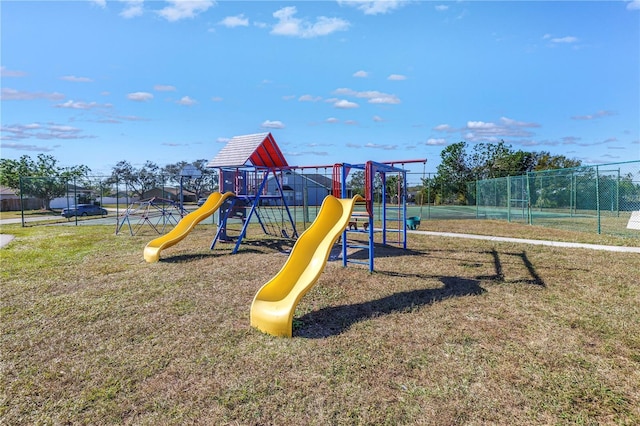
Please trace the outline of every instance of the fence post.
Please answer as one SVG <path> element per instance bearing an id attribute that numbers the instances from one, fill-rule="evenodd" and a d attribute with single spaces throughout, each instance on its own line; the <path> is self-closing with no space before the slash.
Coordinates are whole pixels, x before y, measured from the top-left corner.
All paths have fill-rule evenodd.
<path id="1" fill-rule="evenodd" d="M 576 209 L 576 180 L 574 171 L 572 170 L 571 174 L 570 191 L 570 217 L 573 217 Z"/>
<path id="2" fill-rule="evenodd" d="M 532 172 L 527 172 L 526 177 L 526 181 L 527 203 L 527 221 L 529 225 L 533 225 L 532 220 L 531 200 L 532 200 L 531 194 L 530 179 L 530 174 L 534 173 Z"/>
<path id="3" fill-rule="evenodd" d="M 620 217 L 620 207 L 619 203 L 620 191 L 620 168 L 618 168 L 617 171 L 616 191 L 616 207 L 617 217 Z"/>
<path id="4" fill-rule="evenodd" d="M 596 170 L 596 187 L 595 185 L 596 193 L 596 199 L 597 221 L 597 230 L 598 234 L 601 234 L 601 221 L 600 202 L 600 198 L 599 177 L 599 169 L 598 165 L 595 166 Z"/>
<path id="5" fill-rule="evenodd" d="M 507 186 L 507 218 L 508 222 L 511 222 L 511 176 L 507 176 L 506 178 Z"/>
<path id="6" fill-rule="evenodd" d="M 76 178 L 74 175 L 73 179 L 74 193 L 74 205 L 76 210 L 75 219 L 75 225 L 78 226 L 78 193 L 77 195 L 78 190 L 77 185 Z M 67 181 L 68 183 L 68 179 L 67 177 Z"/>
<path id="7" fill-rule="evenodd" d="M 24 211 L 23 187 L 22 182 L 23 177 L 19 176 L 19 189 L 20 195 L 21 215 L 21 221 L 22 227 L 26 226 L 25 222 Z"/>

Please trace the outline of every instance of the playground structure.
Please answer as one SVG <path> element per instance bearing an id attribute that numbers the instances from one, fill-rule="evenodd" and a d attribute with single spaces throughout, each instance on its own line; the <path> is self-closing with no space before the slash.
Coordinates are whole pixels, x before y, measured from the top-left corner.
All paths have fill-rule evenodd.
<path id="1" fill-rule="evenodd" d="M 126 224 L 131 236 L 136 235 L 146 224 L 159 234 L 162 234 L 168 226 L 178 225 L 180 221 L 188 212 L 181 207 L 180 204 L 168 199 L 154 197 L 147 200 L 137 201 L 130 204 L 123 214 L 121 214 L 116 227 L 116 233 L 117 235 Z"/>
<path id="2" fill-rule="evenodd" d="M 337 240 L 341 239 L 341 255 L 344 268 L 350 263 L 367 265 L 373 273 L 376 236 L 380 236 L 380 244 L 407 249 L 407 228 L 415 229 L 420 223 L 420 217 L 407 218 L 406 201 L 407 192 L 406 169 L 395 166 L 427 160 L 411 160 L 381 163 L 370 161 L 363 164 L 340 163 L 329 166 L 292 167 L 288 164 L 270 132 L 234 137 L 206 167 L 219 169 L 220 192 L 212 194 L 202 207 L 184 218 L 172 232 L 149 243 L 143 255 L 148 262 L 157 262 L 161 250 L 178 243 L 203 219 L 218 211 L 218 227 L 210 248 L 213 249 L 218 241 L 236 241 L 232 253 L 237 253 L 252 220 L 260 225 L 265 234 L 283 238 L 297 239 L 287 261 L 279 273 L 261 288 L 254 298 L 251 309 L 251 324 L 262 331 L 279 336 L 291 336 L 293 315 L 298 302 L 318 280 Z M 300 194 L 285 188 L 285 180 L 294 177 L 307 168 L 331 167 L 332 175 L 322 199 L 322 206 L 311 226 L 299 236 L 289 203 L 309 199 L 309 191 Z M 354 170 L 363 171 L 365 178 L 364 196 L 358 195 L 351 197 L 347 182 L 349 173 Z M 229 220 L 240 220 L 242 226 L 237 236 L 229 237 Z M 348 258 L 353 250 L 366 250 L 368 261 Z M 367 233 L 367 244 L 349 239 L 349 233 Z M 374 213 L 375 187 L 380 190 L 379 220 Z M 387 178 L 395 177 L 393 194 L 387 194 Z M 363 228 L 357 228 L 360 220 Z"/>

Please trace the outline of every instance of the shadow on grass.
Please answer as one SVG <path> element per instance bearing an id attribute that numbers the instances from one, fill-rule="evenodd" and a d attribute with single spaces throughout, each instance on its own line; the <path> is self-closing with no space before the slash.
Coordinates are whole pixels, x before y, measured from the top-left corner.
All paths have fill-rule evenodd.
<path id="1" fill-rule="evenodd" d="M 385 258 L 407 256 L 421 256 L 427 254 L 429 251 L 419 251 L 411 249 L 404 249 L 400 247 L 388 245 L 384 245 L 380 243 L 375 243 L 374 246 L 375 258 Z M 348 253 L 347 258 L 350 260 L 367 260 L 369 257 L 369 249 L 358 249 Z M 329 259 L 329 261 L 333 261 L 342 260 L 342 245 L 336 244 L 332 249 Z M 361 244 L 367 244 L 365 241 Z"/>
<path id="2" fill-rule="evenodd" d="M 373 318 L 398 312 L 412 311 L 417 308 L 429 305 L 452 297 L 475 296 L 485 293 L 478 280 L 447 276 L 436 277 L 443 283 L 443 287 L 432 289 L 423 289 L 397 293 L 383 298 L 361 303 L 326 308 L 306 314 L 294 320 L 294 324 L 300 325 L 292 331 L 294 336 L 308 338 L 323 338 L 341 334 L 350 328 L 353 324 Z M 422 279 L 435 278 L 429 276 L 414 274 L 386 273 L 390 275 Z"/>
<path id="3" fill-rule="evenodd" d="M 543 287 L 547 287 L 544 281 L 537 272 L 534 266 L 527 256 L 526 251 L 515 253 L 503 253 L 503 255 L 512 256 L 520 258 L 522 264 L 528 272 L 530 278 L 526 279 L 510 280 L 505 279 L 502 262 L 500 254 L 494 249 L 485 253 L 492 255 L 495 272 L 495 274 L 491 276 L 479 276 L 478 279 L 486 279 L 501 283 L 519 283 L 535 285 Z"/>
<path id="4" fill-rule="evenodd" d="M 237 254 L 233 255 L 231 252 L 235 246 L 236 240 L 226 241 L 218 241 L 217 248 L 224 247 L 223 250 L 212 251 L 208 253 L 198 253 L 177 255 L 173 256 L 161 257 L 160 261 L 170 263 L 184 263 L 209 258 L 216 258 L 226 256 L 235 256 L 245 254 L 264 254 L 274 251 L 288 255 L 293 244 L 290 240 L 268 239 L 261 239 L 259 240 L 243 240 L 241 245 Z"/>

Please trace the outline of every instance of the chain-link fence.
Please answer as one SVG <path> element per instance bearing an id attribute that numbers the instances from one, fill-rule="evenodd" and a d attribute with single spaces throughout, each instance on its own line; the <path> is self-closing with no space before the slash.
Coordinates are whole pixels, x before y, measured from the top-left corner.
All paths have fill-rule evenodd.
<path id="1" fill-rule="evenodd" d="M 185 206 L 196 206 L 198 199 L 207 195 L 217 189 L 217 175 L 212 174 L 193 179 L 184 179 L 167 176 L 146 176 L 144 181 L 116 179 L 111 176 L 85 176 L 76 178 L 54 177 L 21 177 L 18 192 L 23 226 L 39 224 L 79 222 L 90 221 L 95 224 L 110 224 L 117 225 L 119 218 L 136 204 L 148 200 L 157 200 L 164 205 L 177 205 L 180 210 Z"/>
<path id="2" fill-rule="evenodd" d="M 627 225 L 633 211 L 640 211 L 640 161 L 627 162 L 534 172 L 521 176 L 515 176 L 477 181 L 469 184 L 468 191 L 476 201 L 476 217 L 481 218 L 493 218 L 575 231 L 594 232 L 622 236 L 638 236 L 638 230 L 628 229 Z"/>
<path id="3" fill-rule="evenodd" d="M 640 161 L 534 172 L 524 175 L 485 180 L 452 182 L 440 179 L 436 174 L 425 173 L 423 164 L 407 165 L 407 216 L 424 219 L 496 219 L 570 230 L 637 237 L 640 231 L 626 228 L 632 213 L 640 210 Z M 188 210 L 194 210 L 198 199 L 218 190 L 218 177 L 216 173 L 200 180 L 197 185 L 189 180 L 182 182 L 167 176 L 154 176 L 150 184 L 142 185 L 138 182 L 114 180 L 111 176 L 97 176 L 72 179 L 22 177 L 20 193 L 23 211 L 23 224 L 61 222 L 74 224 L 85 220 L 118 226 L 120 217 L 139 201 L 155 198 L 162 201 L 163 211 L 172 205 L 179 204 Z M 315 219 L 323 197 L 332 192 L 333 176 L 331 167 L 317 167 L 292 170 L 278 173 L 284 197 L 291 210 L 291 215 L 303 230 Z M 82 211 L 63 215 L 64 210 L 82 204 L 95 205 L 107 210 L 107 214 L 82 215 Z M 364 182 L 364 173 L 350 172 L 347 185 L 354 194 Z M 379 213 L 382 203 L 379 190 L 373 204 Z M 25 215 L 25 210 L 41 208 L 41 212 L 32 211 Z M 273 192 L 274 188 L 268 182 L 266 192 Z M 280 213 L 279 220 L 286 220 L 284 213 Z M 47 215 L 47 221 L 42 221 L 43 215 Z"/>

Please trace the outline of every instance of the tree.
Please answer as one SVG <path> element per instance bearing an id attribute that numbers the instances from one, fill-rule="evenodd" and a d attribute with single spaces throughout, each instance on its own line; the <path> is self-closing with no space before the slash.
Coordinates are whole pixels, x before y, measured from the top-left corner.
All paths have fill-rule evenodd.
<path id="1" fill-rule="evenodd" d="M 110 183 L 125 182 L 134 195 L 137 195 L 142 198 L 144 193 L 161 184 L 160 169 L 158 165 L 150 161 L 146 161 L 142 168 L 138 169 L 133 167 L 128 161 L 124 160 L 119 162 L 113 167 L 111 177 L 109 180 Z"/>
<path id="2" fill-rule="evenodd" d="M 402 191 L 403 181 L 401 175 L 392 175 L 386 177 L 386 182 L 385 189 L 387 197 L 391 200 L 394 200 L 394 197 L 398 197 L 402 196 Z"/>
<path id="3" fill-rule="evenodd" d="M 365 171 L 356 171 L 350 174 L 349 185 L 351 189 L 353 194 L 358 194 L 365 197 Z"/>
<path id="4" fill-rule="evenodd" d="M 533 170 L 537 171 L 555 169 L 572 168 L 581 166 L 581 161 L 576 159 L 570 159 L 562 155 L 551 155 L 550 152 L 544 151 L 543 152 L 535 153 L 535 164 Z"/>
<path id="5" fill-rule="evenodd" d="M 466 201 L 466 184 L 473 179 L 472 171 L 469 166 L 466 151 L 466 142 L 462 141 L 448 146 L 441 152 L 441 162 L 437 168 L 437 175 L 435 181 L 435 188 L 437 201 L 450 203 L 455 202 L 461 203 Z"/>
<path id="6" fill-rule="evenodd" d="M 19 160 L 0 159 L 0 184 L 10 187 L 21 195 L 30 195 L 42 200 L 42 209 L 49 209 L 50 203 L 53 198 L 65 195 L 69 181 L 87 175 L 91 170 L 84 165 L 69 167 L 59 167 L 57 161 L 52 155 L 38 154 L 37 159 L 34 160 L 24 154 Z"/>
<path id="7" fill-rule="evenodd" d="M 218 187 L 218 174 L 217 170 L 206 167 L 208 160 L 204 159 L 198 159 L 191 164 L 200 172 L 200 177 L 188 179 L 183 179 L 183 186 L 194 192 L 199 199 L 204 193 L 215 191 Z M 181 172 L 189 163 L 183 161 L 165 166 L 162 170 L 163 174 L 167 176 L 170 180 L 180 185 L 181 176 Z"/>

